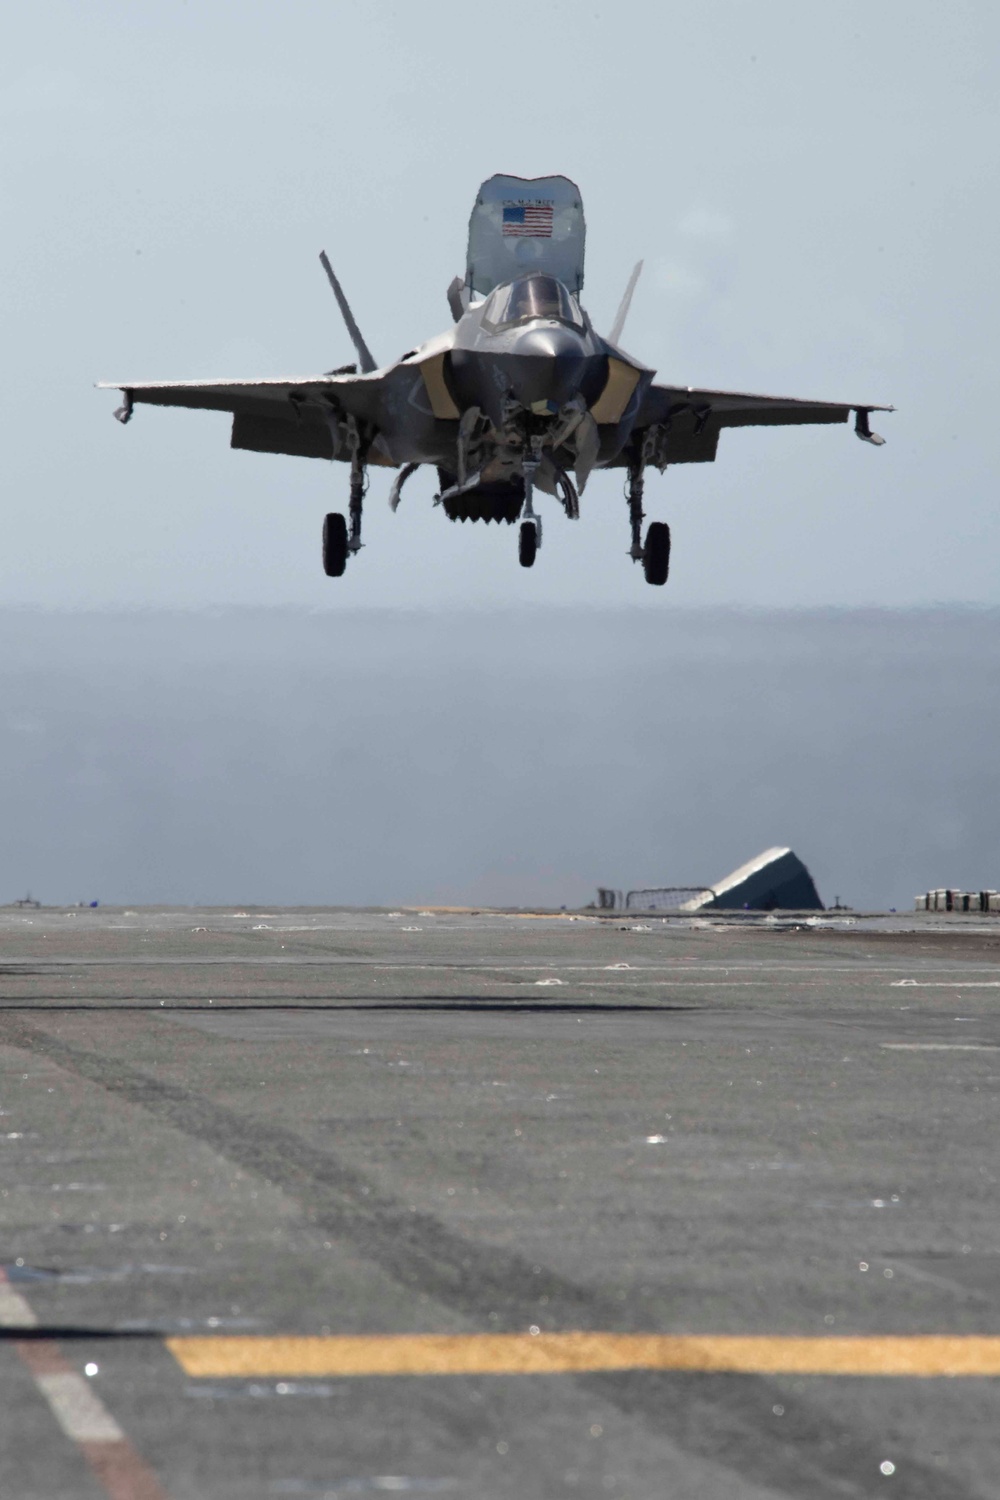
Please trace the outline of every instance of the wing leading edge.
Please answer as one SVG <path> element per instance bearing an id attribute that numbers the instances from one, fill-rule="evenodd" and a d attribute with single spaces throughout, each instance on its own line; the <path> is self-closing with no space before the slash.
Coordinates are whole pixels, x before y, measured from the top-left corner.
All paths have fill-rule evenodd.
<path id="1" fill-rule="evenodd" d="M 276 415 L 287 412 L 294 419 L 297 407 L 314 404 L 319 412 L 324 406 L 342 405 L 360 416 L 366 416 L 373 407 L 378 375 L 356 375 L 352 366 L 342 371 L 296 378 L 288 377 L 260 380 L 199 380 L 179 382 L 99 382 L 98 389 L 120 389 L 125 399 L 115 416 L 122 422 L 128 422 L 135 403 L 223 411 L 238 414 Z"/>
<path id="2" fill-rule="evenodd" d="M 670 463 L 714 461 L 721 429 L 729 427 L 847 423 L 853 412 L 857 436 L 880 447 L 885 440 L 870 429 L 870 414 L 874 411 L 892 412 L 895 408 L 871 403 L 839 403 L 687 387 L 673 387 L 653 384 L 645 394 L 635 425 L 637 433 L 641 432 L 649 461 L 661 468 Z"/>

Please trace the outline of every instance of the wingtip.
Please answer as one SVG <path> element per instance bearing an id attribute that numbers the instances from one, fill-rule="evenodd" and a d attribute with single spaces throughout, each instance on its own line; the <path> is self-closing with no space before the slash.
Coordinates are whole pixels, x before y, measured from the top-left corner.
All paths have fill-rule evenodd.
<path id="1" fill-rule="evenodd" d="M 885 445 L 885 439 L 870 429 L 870 418 L 871 410 L 885 408 L 877 408 L 857 407 L 855 411 L 856 418 L 854 430 L 858 438 L 875 446 L 881 446 Z"/>

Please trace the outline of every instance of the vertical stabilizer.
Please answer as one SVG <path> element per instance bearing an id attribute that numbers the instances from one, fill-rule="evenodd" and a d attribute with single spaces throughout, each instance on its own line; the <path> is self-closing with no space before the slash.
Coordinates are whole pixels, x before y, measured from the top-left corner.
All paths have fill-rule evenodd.
<path id="1" fill-rule="evenodd" d="M 609 335 L 609 342 L 615 345 L 619 343 L 630 307 L 635 288 L 643 267 L 643 261 L 639 260 L 634 268 L 628 283 L 616 316 L 614 324 Z"/>
<path id="2" fill-rule="evenodd" d="M 361 333 L 338 279 L 324 250 L 320 252 L 320 259 L 329 281 L 349 334 L 358 356 L 360 372 L 365 373 L 374 372 L 378 367 Z"/>

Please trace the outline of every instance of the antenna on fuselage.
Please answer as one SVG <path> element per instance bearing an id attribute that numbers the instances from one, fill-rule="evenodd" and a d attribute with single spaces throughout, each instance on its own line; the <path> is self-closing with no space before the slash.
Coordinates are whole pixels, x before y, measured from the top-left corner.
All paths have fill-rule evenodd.
<path id="1" fill-rule="evenodd" d="M 644 261 L 640 260 L 633 269 L 608 339 L 610 343 L 617 344 L 622 334 L 634 291 L 643 266 Z"/>
<path id="2" fill-rule="evenodd" d="M 349 334 L 358 356 L 360 371 L 365 374 L 377 370 L 378 366 L 365 342 L 336 275 L 324 250 L 320 252 L 319 258 L 328 278 Z"/>
<path id="3" fill-rule="evenodd" d="M 468 308 L 470 298 L 468 289 L 460 277 L 455 275 L 447 290 L 447 297 L 449 306 L 454 322 L 458 323 L 464 315 Z"/>

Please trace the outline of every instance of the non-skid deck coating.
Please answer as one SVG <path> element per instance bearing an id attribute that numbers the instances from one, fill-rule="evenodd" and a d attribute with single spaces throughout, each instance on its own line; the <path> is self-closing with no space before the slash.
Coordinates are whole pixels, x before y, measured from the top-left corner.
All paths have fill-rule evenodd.
<path id="1" fill-rule="evenodd" d="M 177 1500 L 396 1493 L 687 1500 L 892 1494 L 938 1500 L 994 1496 L 1000 1464 L 1000 1237 L 996 1193 L 1000 921 L 961 918 L 659 919 L 398 911 L 0 911 L 0 1220 L 2 1224 L 0 1493 L 29 1499 L 153 1493 Z"/>

